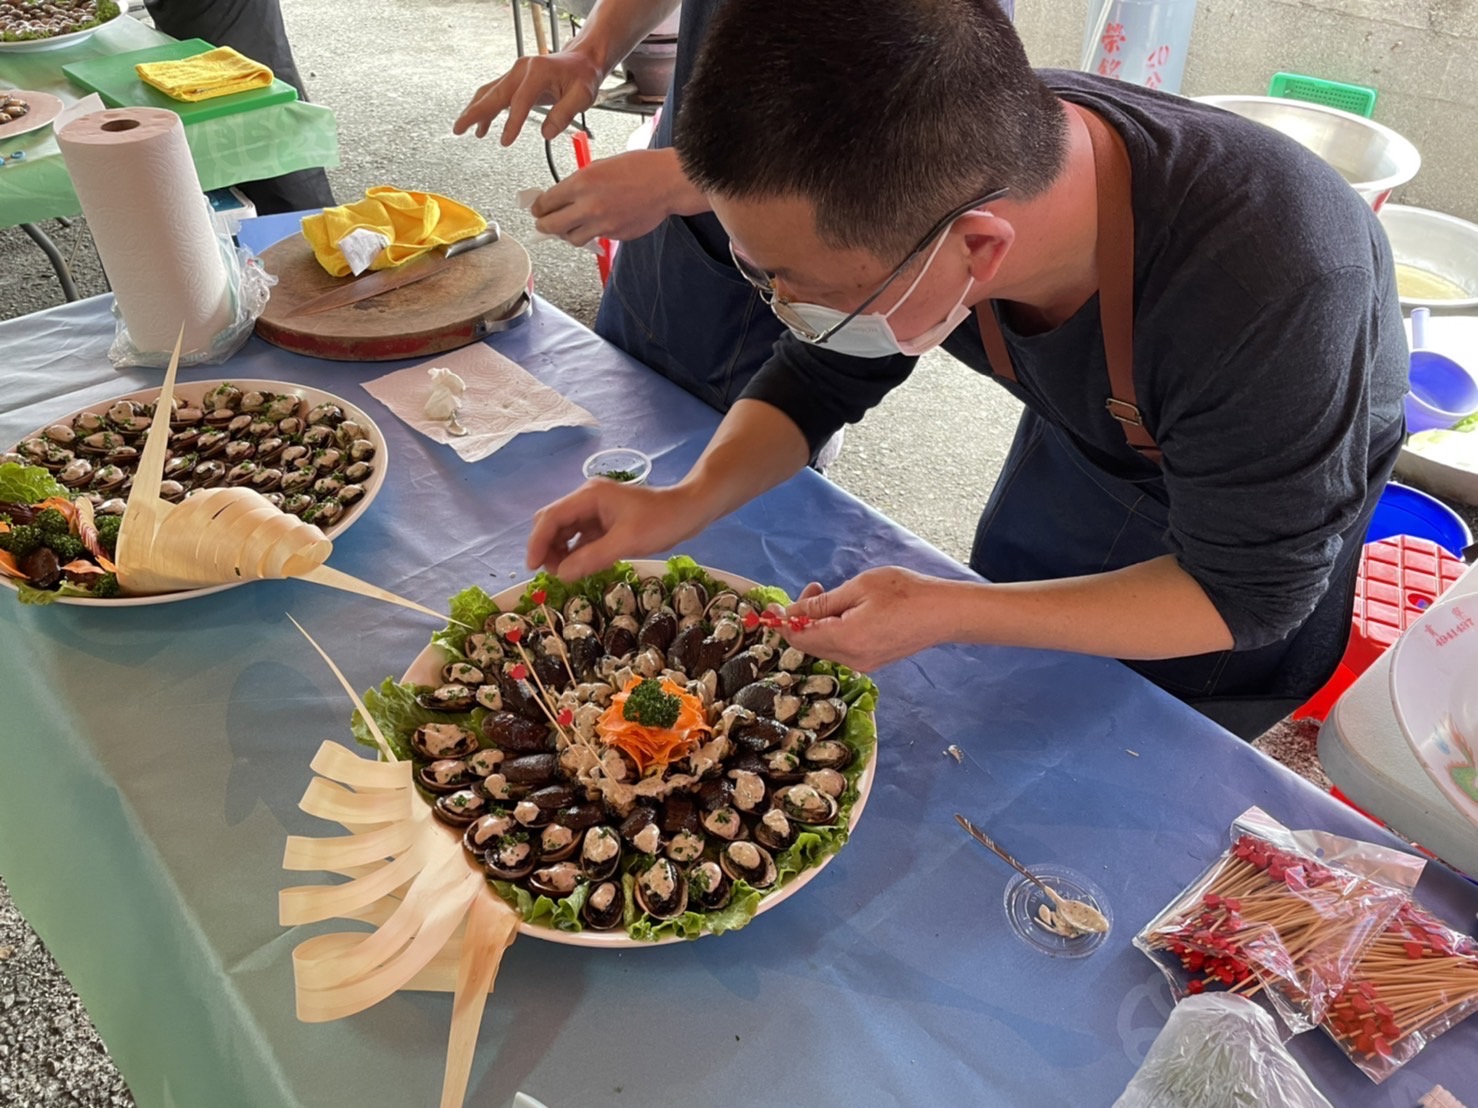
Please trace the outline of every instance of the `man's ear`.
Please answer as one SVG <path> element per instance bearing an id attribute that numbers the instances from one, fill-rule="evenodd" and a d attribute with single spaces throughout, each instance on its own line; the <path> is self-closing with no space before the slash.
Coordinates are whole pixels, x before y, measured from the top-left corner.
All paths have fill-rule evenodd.
<path id="1" fill-rule="evenodd" d="M 969 254 L 969 266 L 971 275 L 976 282 L 991 283 L 1015 240 L 1015 229 L 1008 219 L 982 212 L 971 212 L 961 217 L 956 226 L 956 232 L 963 232 L 963 239 Z"/>

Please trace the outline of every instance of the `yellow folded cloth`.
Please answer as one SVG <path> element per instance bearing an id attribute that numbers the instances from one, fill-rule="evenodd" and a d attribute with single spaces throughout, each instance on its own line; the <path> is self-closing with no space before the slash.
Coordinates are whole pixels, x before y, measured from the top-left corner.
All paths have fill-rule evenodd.
<path id="1" fill-rule="evenodd" d="M 352 270 L 337 244 L 353 231 L 371 231 L 387 238 L 388 244 L 374 259 L 368 269 L 380 270 L 400 265 L 438 246 L 453 243 L 479 234 L 487 228 L 487 220 L 471 209 L 442 195 L 377 186 L 367 190 L 365 198 L 352 204 L 327 209 L 302 220 L 302 230 L 323 269 L 335 276 L 347 276 Z"/>
<path id="2" fill-rule="evenodd" d="M 220 47 L 192 57 L 175 61 L 140 63 L 135 68 L 141 80 L 176 100 L 195 102 L 266 87 L 272 84 L 274 75 L 268 67 L 242 55 L 230 47 Z"/>

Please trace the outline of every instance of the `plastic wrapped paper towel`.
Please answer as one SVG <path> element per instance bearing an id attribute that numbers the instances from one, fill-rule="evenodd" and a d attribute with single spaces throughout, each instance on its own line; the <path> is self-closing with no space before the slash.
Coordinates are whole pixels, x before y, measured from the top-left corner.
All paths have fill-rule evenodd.
<path id="1" fill-rule="evenodd" d="M 270 279 L 258 267 L 242 266 L 233 249 L 214 230 L 179 115 L 161 109 L 133 108 L 93 112 L 67 122 L 56 137 L 113 291 L 124 329 L 112 355 L 115 364 L 165 365 L 184 324 L 183 365 L 222 361 L 244 341 L 265 302 Z"/>

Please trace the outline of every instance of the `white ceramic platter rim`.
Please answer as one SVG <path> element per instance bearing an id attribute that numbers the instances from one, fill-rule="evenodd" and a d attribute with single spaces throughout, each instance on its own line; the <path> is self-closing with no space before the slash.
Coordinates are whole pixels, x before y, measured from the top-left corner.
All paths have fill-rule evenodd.
<path id="1" fill-rule="evenodd" d="M 296 395 L 310 406 L 326 403 L 337 404 L 348 417 L 365 429 L 376 448 L 373 473 L 360 500 L 348 508 L 341 520 L 325 530 L 326 537 L 336 541 L 361 516 L 378 494 L 385 478 L 389 462 L 387 443 L 378 426 L 360 407 L 324 390 L 282 381 L 232 378 L 176 384 L 176 397 L 202 396 L 216 386 L 227 383 L 240 390 Z M 58 597 L 53 603 L 91 607 L 133 607 L 172 603 L 210 595 L 249 583 L 240 582 L 154 595 L 102 599 L 87 597 Z M 155 402 L 162 389 L 156 386 L 127 393 L 82 407 L 47 424 L 70 423 L 79 415 L 88 412 L 100 412 L 120 401 Z M 15 582 L 1 576 L 0 583 L 17 592 Z M 44 427 L 23 436 L 21 441 L 41 435 Z"/>
<path id="2" fill-rule="evenodd" d="M 546 926 L 522 922 L 519 929 L 520 934 L 555 943 L 592 948 L 630 950 L 691 941 L 681 936 L 672 936 L 651 942 L 633 939 L 623 930 L 601 932 L 589 930 L 573 933 Z M 435 684 L 448 657 L 438 645 L 428 644 L 412 662 L 401 679 L 402 683 Z M 798 874 L 783 888 L 761 898 L 755 912 L 756 917 L 786 901 L 819 874 L 835 858 L 835 854 L 826 857 L 817 865 Z M 849 833 L 855 829 L 869 797 L 875 773 L 876 751 L 875 746 L 871 757 L 857 778 L 857 797 L 850 812 L 848 824 Z M 741 594 L 757 587 L 757 583 L 743 577 L 704 566 L 704 570 L 716 579 L 727 583 Z M 526 580 L 497 594 L 493 599 L 503 611 L 511 610 L 521 599 L 530 582 Z M 631 563 L 636 572 L 642 576 L 663 575 L 668 567 L 664 561 L 638 560 Z"/>
<path id="3" fill-rule="evenodd" d="M 26 115 L 0 126 L 0 140 L 8 140 L 26 135 L 50 125 L 60 113 L 62 109 L 62 103 L 60 99 L 48 93 L 16 90 L 14 94 L 18 95 L 28 103 L 30 110 Z M 11 90 L 0 90 L 5 95 L 11 95 Z"/>

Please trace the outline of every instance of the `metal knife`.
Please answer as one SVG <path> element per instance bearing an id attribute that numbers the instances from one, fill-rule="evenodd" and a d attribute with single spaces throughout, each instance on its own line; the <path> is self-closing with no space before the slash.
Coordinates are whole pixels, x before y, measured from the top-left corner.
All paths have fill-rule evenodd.
<path id="1" fill-rule="evenodd" d="M 304 302 L 282 317 L 289 318 L 322 313 L 366 300 L 430 277 L 446 268 L 455 256 L 497 241 L 501 235 L 497 223 L 490 223 L 487 229 L 478 235 L 433 250 L 403 265 L 361 276 Z"/>

